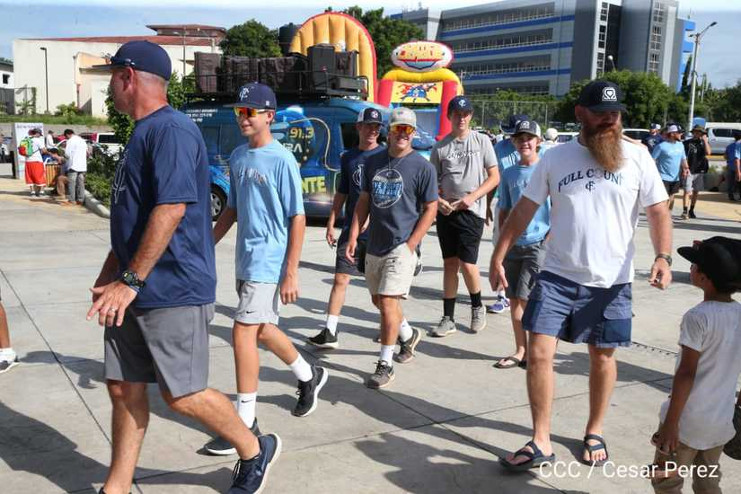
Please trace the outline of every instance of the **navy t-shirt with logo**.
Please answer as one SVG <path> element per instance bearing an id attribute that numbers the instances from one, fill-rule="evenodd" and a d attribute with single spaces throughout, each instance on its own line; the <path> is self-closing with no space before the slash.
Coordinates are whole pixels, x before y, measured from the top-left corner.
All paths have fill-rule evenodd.
<path id="1" fill-rule="evenodd" d="M 210 208 L 209 170 L 205 144 L 198 128 L 187 116 L 166 106 L 137 121 L 117 168 L 111 192 L 111 245 L 119 264 L 119 274 L 128 267 L 136 252 L 153 209 L 160 204 L 186 203 L 186 211 L 166 249 L 146 279 L 146 284 L 134 301 L 135 308 L 145 309 L 209 304 L 215 302 L 216 271 Z"/>
<path id="2" fill-rule="evenodd" d="M 438 199 L 437 178 L 434 166 L 418 153 L 414 151 L 400 158 L 393 158 L 389 155 L 388 150 L 384 150 L 368 158 L 365 163 L 362 187 L 362 191 L 370 193 L 370 220 L 367 253 L 376 256 L 383 256 L 409 239 L 420 217 L 420 211 L 424 204 Z"/>
<path id="3" fill-rule="evenodd" d="M 357 148 L 352 148 L 341 155 L 341 170 L 340 179 L 336 191 L 347 196 L 345 207 L 345 220 L 338 244 L 344 243 L 348 237 L 354 211 L 362 188 L 363 172 L 367 159 L 372 156 L 384 150 L 384 146 L 378 146 L 371 150 L 364 151 Z M 363 239 L 367 238 L 367 230 L 361 234 L 359 238 Z"/>

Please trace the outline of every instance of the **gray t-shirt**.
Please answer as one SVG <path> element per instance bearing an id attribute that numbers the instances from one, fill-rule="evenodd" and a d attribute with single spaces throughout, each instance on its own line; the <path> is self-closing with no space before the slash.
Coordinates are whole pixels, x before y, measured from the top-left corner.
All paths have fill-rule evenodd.
<path id="1" fill-rule="evenodd" d="M 420 217 L 420 212 L 424 204 L 438 199 L 436 173 L 432 164 L 414 150 L 401 158 L 391 158 L 387 149 L 366 158 L 362 190 L 370 194 L 370 221 L 368 231 L 367 253 L 376 256 L 383 256 L 409 239 Z"/>
<path id="2" fill-rule="evenodd" d="M 461 140 L 450 134 L 435 144 L 431 152 L 430 160 L 436 169 L 442 198 L 450 202 L 457 200 L 477 189 L 488 177 L 488 169 L 497 166 L 497 161 L 492 144 L 485 135 L 475 131 L 470 131 L 467 137 Z M 471 206 L 470 211 L 482 218 L 486 219 L 486 196 L 482 196 Z"/>

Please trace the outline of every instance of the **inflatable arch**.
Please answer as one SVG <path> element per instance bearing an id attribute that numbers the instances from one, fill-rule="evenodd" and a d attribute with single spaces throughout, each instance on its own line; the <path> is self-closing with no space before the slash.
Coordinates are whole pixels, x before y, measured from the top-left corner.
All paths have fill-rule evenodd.
<path id="1" fill-rule="evenodd" d="M 336 51 L 358 51 L 358 74 L 367 78 L 368 82 L 368 101 L 374 101 L 376 88 L 376 61 L 375 48 L 372 38 L 366 29 L 358 20 L 351 16 L 343 13 L 327 12 L 312 17 L 305 21 L 294 37 L 290 47 L 290 51 L 306 55 L 309 47 L 321 43 L 331 44 L 335 46 Z"/>

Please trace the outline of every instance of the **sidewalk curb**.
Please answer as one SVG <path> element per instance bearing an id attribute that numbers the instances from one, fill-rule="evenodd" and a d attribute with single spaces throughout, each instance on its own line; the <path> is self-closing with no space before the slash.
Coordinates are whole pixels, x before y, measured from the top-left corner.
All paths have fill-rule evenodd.
<path id="1" fill-rule="evenodd" d="M 110 217 L 110 210 L 106 207 L 92 195 L 89 191 L 85 190 L 85 194 L 84 207 L 90 211 L 104 218 L 109 219 Z"/>

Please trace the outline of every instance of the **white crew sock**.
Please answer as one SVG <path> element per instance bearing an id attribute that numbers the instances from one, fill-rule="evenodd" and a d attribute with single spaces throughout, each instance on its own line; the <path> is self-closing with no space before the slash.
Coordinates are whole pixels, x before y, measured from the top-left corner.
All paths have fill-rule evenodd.
<path id="1" fill-rule="evenodd" d="M 395 345 L 381 345 L 380 359 L 386 362 L 390 366 L 394 365 L 392 359 Z"/>
<path id="2" fill-rule="evenodd" d="M 312 367 L 305 361 L 303 357 L 299 354 L 297 359 L 293 363 L 289 365 L 292 371 L 298 380 L 304 382 L 310 381 L 313 376 Z"/>
<path id="3" fill-rule="evenodd" d="M 12 347 L 9 347 L 5 348 L 0 348 L 0 359 L 7 358 L 8 360 L 12 360 L 16 357 L 16 353 L 13 351 Z"/>
<path id="4" fill-rule="evenodd" d="M 325 326 L 330 332 L 333 336 L 336 335 L 337 326 L 339 318 L 339 316 L 328 314 L 326 320 Z"/>
<path id="5" fill-rule="evenodd" d="M 502 299 L 506 299 L 506 294 L 505 290 L 501 290 L 496 293 L 497 297 L 497 298 Z"/>
<path id="6" fill-rule="evenodd" d="M 404 318 L 401 323 L 399 330 L 399 338 L 405 342 L 409 340 L 413 335 L 413 331 L 407 320 Z"/>
<path id="7" fill-rule="evenodd" d="M 256 405 L 257 391 L 252 393 L 237 393 L 237 410 L 238 414 L 247 427 L 252 427 L 254 424 L 256 412 Z"/>

